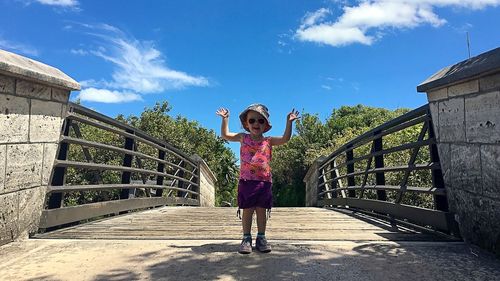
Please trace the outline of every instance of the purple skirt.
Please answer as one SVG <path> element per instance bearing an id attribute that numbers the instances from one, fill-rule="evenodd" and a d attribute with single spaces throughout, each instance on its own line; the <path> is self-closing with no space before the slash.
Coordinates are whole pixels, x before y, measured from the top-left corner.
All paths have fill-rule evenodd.
<path id="1" fill-rule="evenodd" d="M 245 209 L 250 208 L 259 207 L 267 209 L 271 209 L 272 205 L 272 183 L 264 181 L 248 180 L 240 179 L 238 187 L 238 205 L 240 209 Z"/>

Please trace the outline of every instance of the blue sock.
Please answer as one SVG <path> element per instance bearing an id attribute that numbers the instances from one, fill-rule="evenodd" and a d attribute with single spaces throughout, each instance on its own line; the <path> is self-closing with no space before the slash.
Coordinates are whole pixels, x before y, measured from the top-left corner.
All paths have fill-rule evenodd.
<path id="1" fill-rule="evenodd" d="M 265 232 L 258 232 L 257 235 L 257 237 L 262 237 L 260 238 L 265 237 Z"/>
<path id="2" fill-rule="evenodd" d="M 243 236 L 244 239 L 250 239 L 251 241 L 252 238 L 250 233 L 244 233 Z"/>

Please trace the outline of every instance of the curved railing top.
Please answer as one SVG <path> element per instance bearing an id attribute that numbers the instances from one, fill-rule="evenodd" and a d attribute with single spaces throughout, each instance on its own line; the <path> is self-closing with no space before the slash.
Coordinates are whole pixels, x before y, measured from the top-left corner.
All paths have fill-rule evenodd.
<path id="1" fill-rule="evenodd" d="M 429 106 L 427 104 L 376 127 L 344 144 L 326 157 L 319 158 L 308 173 L 305 180 L 309 185 L 308 190 L 313 193 L 308 196 L 310 205 L 344 207 L 366 211 L 402 219 L 424 226 L 431 226 L 440 230 L 457 233 L 456 226 L 448 209 L 446 194 Z M 429 149 L 420 149 L 425 147 Z"/>
<path id="2" fill-rule="evenodd" d="M 201 205 L 200 187 L 201 183 L 201 167 L 206 164 L 199 157 L 191 156 L 167 143 L 147 134 L 143 131 L 77 104 L 69 103 L 68 112 L 64 122 L 62 134 L 47 193 L 47 207 L 42 213 L 40 228 L 45 229 L 89 219 L 132 210 L 167 205 Z M 81 194 L 90 194 L 88 197 Z"/>
<path id="3" fill-rule="evenodd" d="M 351 150 L 377 138 L 381 137 L 400 130 L 425 121 L 429 120 L 430 116 L 425 115 L 429 110 L 429 106 L 430 105 L 426 104 L 422 106 L 396 118 L 391 120 L 372 129 L 351 140 L 340 147 L 333 152 L 324 159 L 320 164 L 321 167 L 323 167 L 332 161 L 332 159 L 339 155 L 347 150 Z"/>
<path id="4" fill-rule="evenodd" d="M 120 128 L 124 130 L 133 131 L 135 136 L 139 137 L 143 139 L 163 146 L 171 152 L 183 157 L 187 160 L 189 160 L 194 164 L 195 160 L 193 157 L 182 151 L 176 148 L 164 141 L 154 137 L 143 131 L 125 123 L 116 120 L 112 118 L 100 113 L 75 103 L 69 102 L 68 105 L 69 106 L 68 115 L 71 118 L 73 112 L 87 116 L 92 116 L 92 118 L 98 121 Z"/>

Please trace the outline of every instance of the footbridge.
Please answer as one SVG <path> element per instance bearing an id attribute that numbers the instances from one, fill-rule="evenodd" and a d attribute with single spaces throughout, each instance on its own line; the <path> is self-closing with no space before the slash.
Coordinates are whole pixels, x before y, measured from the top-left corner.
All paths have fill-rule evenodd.
<path id="1" fill-rule="evenodd" d="M 273 208 L 266 233 L 274 250 L 269 254 L 240 255 L 236 251 L 241 234 L 241 223 L 234 207 L 215 207 L 215 176 L 202 158 L 185 152 L 138 129 L 69 101 L 70 91 L 79 89 L 79 84 L 60 71 L 44 64 L 0 50 L 0 280 L 364 280 L 500 280 L 500 175 L 500 48 L 440 70 L 417 87 L 418 91 L 427 93 L 429 103 L 356 137 L 329 155 L 318 158 L 310 167 L 304 179 L 306 191 L 306 207 Z"/>

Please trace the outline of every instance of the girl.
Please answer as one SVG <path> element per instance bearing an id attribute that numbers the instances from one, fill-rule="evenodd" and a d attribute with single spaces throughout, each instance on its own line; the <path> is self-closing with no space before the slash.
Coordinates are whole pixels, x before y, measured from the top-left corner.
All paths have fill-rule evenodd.
<path id="1" fill-rule="evenodd" d="M 242 223 L 243 233 L 243 238 L 238 252 L 242 254 L 249 254 L 252 250 L 251 226 L 253 213 L 256 212 L 258 233 L 255 243 L 255 247 L 259 252 L 267 253 L 271 251 L 271 247 L 268 244 L 265 236 L 266 224 L 266 210 L 270 210 L 272 206 L 272 178 L 270 166 L 272 151 L 272 146 L 284 144 L 289 141 L 291 136 L 292 124 L 298 117 L 298 112 L 293 109 L 287 116 L 285 133 L 280 137 L 264 137 L 263 134 L 271 129 L 271 124 L 269 120 L 269 115 L 267 107 L 261 104 L 252 104 L 243 111 L 239 116 L 243 128 L 250 133 L 235 133 L 229 132 L 228 127 L 229 111 L 225 108 L 221 108 L 215 113 L 222 117 L 221 134 L 222 138 L 229 141 L 237 141 L 241 143 L 240 154 L 240 177 L 238 187 L 238 203 L 239 209 L 243 209 Z"/>

